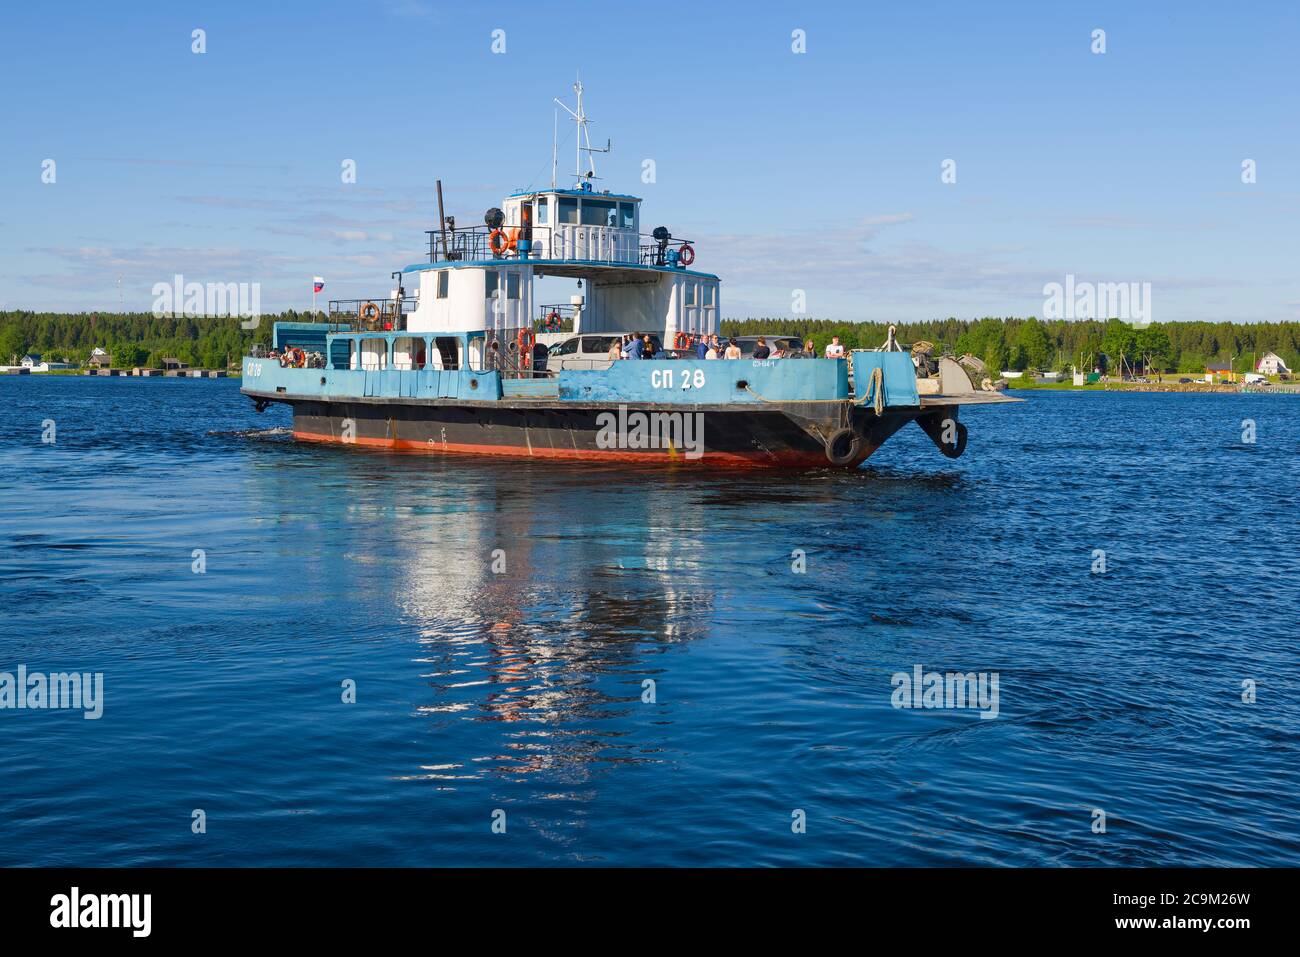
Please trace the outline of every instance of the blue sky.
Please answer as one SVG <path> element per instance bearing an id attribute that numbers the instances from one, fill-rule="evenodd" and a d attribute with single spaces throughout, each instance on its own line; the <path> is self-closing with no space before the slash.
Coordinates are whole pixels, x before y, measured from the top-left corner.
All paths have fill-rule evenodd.
<path id="1" fill-rule="evenodd" d="M 805 290 L 809 315 L 843 320 L 1041 314 L 1045 282 L 1151 282 L 1153 319 L 1300 320 L 1296 225 L 1300 218 L 1299 5 L 1288 3 L 734 3 L 391 3 L 101 3 L 6 6 L 0 32 L 6 91 L 0 117 L 0 308 L 116 309 L 120 295 L 128 309 L 150 309 L 152 285 L 179 273 L 199 282 L 260 282 L 264 312 L 309 305 L 313 273 L 334 297 L 372 296 L 390 289 L 389 272 L 423 258 L 424 230 L 435 225 L 434 179 L 442 177 L 450 211 L 469 224 L 512 189 L 549 183 L 553 96 L 568 98 L 575 71 L 581 70 L 595 139 L 613 139 L 614 152 L 598 161 L 604 187 L 644 196 L 643 228 L 661 224 L 697 242 L 697 267 L 722 275 L 724 316 L 790 315 L 793 289 Z M 340 182 L 342 160 L 356 160 L 357 183 Z M 206 30 L 207 53 L 191 53 L 193 29 Z M 1242 160 L 1257 162 L 1257 183 L 1241 182 Z M 957 182 L 940 182 L 943 160 L 956 160 Z M 1091 53 L 1093 29 L 1106 30 L 1106 53 Z M 792 53 L 792 30 L 806 30 L 806 54 Z M 43 160 L 56 161 L 56 183 L 41 183 Z M 656 161 L 656 183 L 640 181 L 645 158 Z M 490 50 L 495 29 L 505 30 L 506 53 Z M 560 174 L 573 164 L 569 139 Z"/>

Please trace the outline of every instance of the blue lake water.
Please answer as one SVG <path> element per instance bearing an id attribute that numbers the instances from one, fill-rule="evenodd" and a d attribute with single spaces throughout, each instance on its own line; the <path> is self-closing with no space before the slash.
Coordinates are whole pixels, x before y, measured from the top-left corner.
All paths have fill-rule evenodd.
<path id="1" fill-rule="evenodd" d="M 257 415 L 232 380 L 0 377 L 0 670 L 103 672 L 103 717 L 91 722 L 75 711 L 0 710 L 0 864 L 79 865 L 705 865 L 1298 865 L 1300 858 L 1300 669 L 1297 652 L 1297 477 L 1300 473 L 1300 397 L 1042 393 L 1017 406 L 968 411 L 968 454 L 948 462 L 910 425 L 857 473 L 708 473 L 400 455 L 292 443 L 285 409 Z M 891 675 L 924 670 L 998 673 L 999 711 L 893 708 Z M 193 810 L 206 812 L 206 834 L 191 833 Z M 1243 419 L 1254 420 L 1258 441 L 1242 443 Z M 40 442 L 48 418 L 58 441 Z"/>

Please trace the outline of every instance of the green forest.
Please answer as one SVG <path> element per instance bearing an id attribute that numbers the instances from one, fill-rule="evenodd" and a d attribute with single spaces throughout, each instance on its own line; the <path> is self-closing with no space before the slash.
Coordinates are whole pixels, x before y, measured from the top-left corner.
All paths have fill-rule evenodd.
<path id="1" fill-rule="evenodd" d="M 1152 323 L 1140 329 L 1119 320 L 1041 320 L 1031 317 L 1024 319 L 1012 318 L 954 319 L 896 324 L 897 340 L 906 345 L 922 339 L 956 355 L 971 353 L 995 370 L 1069 371 L 1076 366 L 1087 371 L 1097 366 L 1117 370 L 1121 365 L 1151 372 L 1202 372 L 1209 361 L 1232 362 L 1237 371 L 1249 371 L 1264 352 L 1274 351 L 1294 370 L 1300 360 L 1300 322 L 1258 323 L 1204 322 Z M 835 335 L 849 348 L 880 348 L 888 337 L 888 324 L 840 322 L 812 319 L 766 318 L 724 321 L 721 328 L 728 335 L 782 334 L 813 338 L 819 353 Z"/>
<path id="2" fill-rule="evenodd" d="M 161 368 L 163 357 L 175 357 L 195 368 L 222 369 L 239 361 L 254 341 L 270 342 L 272 325 L 276 319 L 298 321 L 310 319 L 307 313 L 290 312 L 277 316 L 266 316 L 257 330 L 244 331 L 236 317 L 155 316 L 150 313 L 89 313 L 71 314 L 13 311 L 0 313 L 0 362 L 9 363 L 26 353 L 38 353 L 45 359 L 84 364 L 96 346 L 110 353 L 115 368 Z"/>
<path id="3" fill-rule="evenodd" d="M 897 338 L 904 345 L 924 339 L 958 355 L 969 353 L 983 359 L 991 369 L 1066 371 L 1076 365 L 1086 369 L 1099 365 L 1116 368 L 1120 362 L 1144 370 L 1167 372 L 1200 372 L 1208 361 L 1233 362 L 1237 371 L 1248 371 L 1263 352 L 1274 351 L 1293 369 L 1300 367 L 1300 322 L 1263 323 L 1199 322 L 1154 323 L 1139 329 L 1118 320 L 1042 320 L 1026 318 L 964 320 L 954 319 L 897 324 Z M 0 363 L 9 363 L 27 353 L 40 353 L 44 358 L 83 364 L 96 346 L 110 352 L 115 368 L 161 367 L 163 357 L 175 357 L 194 367 L 221 369 L 236 363 L 254 341 L 269 343 L 274 321 L 308 321 L 310 314 L 292 311 L 265 317 L 257 330 L 245 331 L 234 317 L 160 317 L 147 313 L 91 313 L 67 314 L 0 310 Z M 824 319 L 754 318 L 722 322 L 726 335 L 780 334 L 812 337 L 819 351 L 837 335 L 848 348 L 877 348 L 887 340 L 887 324 L 839 322 Z"/>

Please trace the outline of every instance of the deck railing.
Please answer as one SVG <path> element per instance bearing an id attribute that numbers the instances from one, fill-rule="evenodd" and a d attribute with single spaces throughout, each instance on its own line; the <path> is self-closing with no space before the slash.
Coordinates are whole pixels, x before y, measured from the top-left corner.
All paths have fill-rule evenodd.
<path id="1" fill-rule="evenodd" d="M 406 316 L 416 311 L 419 299 L 407 297 L 398 302 L 386 296 L 382 298 L 342 300 L 330 300 L 328 306 L 328 319 L 332 332 L 351 331 L 404 331 L 406 327 Z M 375 318 L 363 316 L 364 311 Z"/>
<path id="2" fill-rule="evenodd" d="M 661 242 L 648 235 L 624 228 L 578 224 L 561 224 L 553 226 L 532 226 L 530 239 L 526 239 L 522 227 L 506 226 L 496 231 L 486 226 L 460 227 L 444 231 L 428 230 L 428 258 L 430 263 L 541 260 L 665 266 L 689 265 L 694 256 L 694 245 L 688 240 L 673 237 Z"/>

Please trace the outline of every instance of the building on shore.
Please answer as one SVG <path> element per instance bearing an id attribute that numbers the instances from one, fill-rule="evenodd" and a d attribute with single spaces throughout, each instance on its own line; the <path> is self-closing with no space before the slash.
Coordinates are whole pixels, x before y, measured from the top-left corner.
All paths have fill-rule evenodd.
<path id="1" fill-rule="evenodd" d="M 1290 370 L 1282 359 L 1275 353 L 1270 351 L 1264 353 L 1257 365 L 1256 372 L 1263 375 L 1278 375 L 1289 374 Z"/>
<path id="2" fill-rule="evenodd" d="M 1237 381 L 1236 373 L 1232 370 L 1231 364 L 1226 362 L 1208 362 L 1205 367 L 1205 382 L 1211 382 L 1220 381 L 1233 382 Z"/>
<path id="3" fill-rule="evenodd" d="M 73 368 L 70 363 L 54 360 L 44 359 L 40 353 L 28 353 L 22 356 L 19 366 L 0 367 L 7 371 L 12 369 L 25 370 L 30 373 L 38 373 Z"/>
<path id="4" fill-rule="evenodd" d="M 89 367 L 97 369 L 111 367 L 111 355 L 102 348 L 97 347 L 93 349 L 88 363 Z"/>

